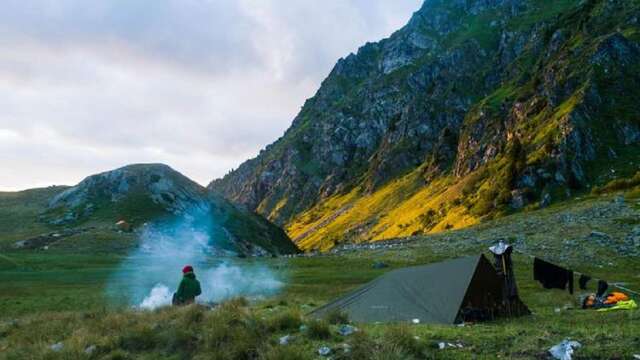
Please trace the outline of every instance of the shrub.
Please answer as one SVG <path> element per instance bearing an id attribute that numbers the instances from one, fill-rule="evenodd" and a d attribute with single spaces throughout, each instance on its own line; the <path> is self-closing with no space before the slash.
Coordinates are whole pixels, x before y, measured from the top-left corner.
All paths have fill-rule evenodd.
<path id="1" fill-rule="evenodd" d="M 485 168 L 478 170 L 467 177 L 466 181 L 463 186 L 462 191 L 463 196 L 467 196 L 475 192 L 480 185 L 482 181 L 484 181 L 487 176 L 487 172 Z"/>
<path id="2" fill-rule="evenodd" d="M 307 333 L 309 338 L 317 340 L 324 340 L 329 339 L 331 335 L 329 323 L 324 320 L 317 320 L 315 319 L 308 322 L 307 327 L 308 325 Z"/>
<path id="3" fill-rule="evenodd" d="M 123 334 L 118 337 L 118 346 L 123 349 L 134 352 L 150 350 L 156 347 L 160 342 L 159 336 L 154 330 L 147 326 L 137 328 L 125 329 Z"/>
<path id="4" fill-rule="evenodd" d="M 367 359 L 376 360 L 411 360 L 417 358 L 409 353 L 404 349 L 398 346 L 388 344 L 384 344 L 375 351 L 371 353 L 371 356 Z M 426 357 L 420 356 L 416 357 L 421 359 Z"/>
<path id="5" fill-rule="evenodd" d="M 295 345 L 288 345 L 286 346 L 270 346 L 266 348 L 261 349 L 259 359 L 264 360 L 298 360 L 313 359 L 314 357 L 310 354 L 308 350 L 303 347 Z"/>
<path id="6" fill-rule="evenodd" d="M 109 360 L 128 360 L 133 358 L 126 352 L 121 350 L 120 350 L 115 350 L 100 359 Z"/>
<path id="7" fill-rule="evenodd" d="M 347 324 L 349 323 L 349 319 L 347 314 L 337 309 L 335 309 L 326 314 L 325 319 L 329 324 L 339 325 L 340 324 Z"/>
<path id="8" fill-rule="evenodd" d="M 357 332 L 352 335 L 349 344 L 351 348 L 349 352 L 340 354 L 337 358 L 338 359 L 363 360 L 367 360 L 371 358 L 372 354 L 375 350 L 377 345 L 363 330 Z"/>
<path id="9" fill-rule="evenodd" d="M 498 194 L 494 191 L 490 190 L 482 190 L 479 195 L 475 205 L 471 208 L 471 213 L 476 216 L 483 216 L 489 214 L 495 207 L 494 201 Z"/>
<path id="10" fill-rule="evenodd" d="M 392 353 L 407 353 L 418 357 L 422 357 L 426 349 L 425 345 L 421 343 L 416 339 L 407 325 L 396 325 L 390 327 L 387 331 L 384 338 L 384 347 Z"/>
<path id="11" fill-rule="evenodd" d="M 250 305 L 249 301 L 244 297 L 237 297 L 227 301 L 223 304 L 225 304 L 228 306 L 240 308 L 246 307 Z"/>
<path id="12" fill-rule="evenodd" d="M 630 189 L 637 186 L 640 186 L 640 172 L 637 172 L 633 177 L 625 179 L 616 179 L 611 181 L 605 185 L 601 187 L 594 187 L 592 191 L 595 194 L 601 194 L 618 191 Z"/>
<path id="13" fill-rule="evenodd" d="M 221 359 L 253 359 L 257 357 L 258 349 L 267 338 L 265 335 L 265 327 L 261 320 L 253 316 L 249 316 L 239 317 L 235 314 L 222 313 L 207 319 L 206 325 L 201 328 L 201 332 L 203 347 L 205 351 L 210 351 L 206 358 Z"/>
<path id="14" fill-rule="evenodd" d="M 198 305 L 190 305 L 183 310 L 181 322 L 183 326 L 188 327 L 196 325 L 202 322 L 204 318 L 205 307 Z"/>
<path id="15" fill-rule="evenodd" d="M 302 323 L 301 317 L 299 313 L 292 311 L 288 311 L 277 315 L 269 320 L 268 328 L 272 331 L 282 331 L 289 330 L 298 329 Z"/>
<path id="16" fill-rule="evenodd" d="M 169 353 L 191 353 L 197 349 L 198 339 L 195 333 L 182 328 L 173 327 L 171 332 L 170 330 L 166 335 L 166 342 L 165 340 L 166 351 Z"/>

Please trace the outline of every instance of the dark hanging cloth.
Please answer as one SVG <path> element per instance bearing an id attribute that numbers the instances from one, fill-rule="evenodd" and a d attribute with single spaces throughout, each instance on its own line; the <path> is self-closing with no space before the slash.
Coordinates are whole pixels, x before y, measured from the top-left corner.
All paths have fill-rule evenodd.
<path id="1" fill-rule="evenodd" d="M 598 287 L 597 294 L 596 294 L 598 298 L 602 297 L 606 292 L 608 288 L 608 284 L 607 282 L 603 280 L 599 280 L 598 283 Z"/>
<path id="2" fill-rule="evenodd" d="M 511 257 L 513 249 L 512 245 L 507 245 L 501 242 L 497 245 L 490 248 L 494 256 L 495 267 L 498 275 L 503 278 L 504 282 L 505 297 L 510 300 L 518 297 L 518 291 L 513 269 L 512 259 Z"/>
<path id="3" fill-rule="evenodd" d="M 547 289 L 555 288 L 560 289 L 568 289 L 571 294 L 573 294 L 573 271 L 561 267 L 535 257 L 534 262 L 534 279 L 540 282 Z"/>
<path id="4" fill-rule="evenodd" d="M 587 284 L 591 279 L 591 277 L 586 275 L 582 274 L 579 279 L 579 288 L 582 290 L 586 290 L 587 288 Z"/>

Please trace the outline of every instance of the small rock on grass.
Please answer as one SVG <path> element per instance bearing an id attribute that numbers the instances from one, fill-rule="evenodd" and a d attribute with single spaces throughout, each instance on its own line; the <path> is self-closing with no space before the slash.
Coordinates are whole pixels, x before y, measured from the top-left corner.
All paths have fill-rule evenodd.
<path id="1" fill-rule="evenodd" d="M 464 348 L 464 345 L 461 343 L 456 343 L 442 342 L 438 342 L 438 349 L 443 350 L 446 348 Z"/>
<path id="2" fill-rule="evenodd" d="M 64 345 L 61 341 L 50 346 L 50 349 L 55 352 L 59 352 L 60 351 L 64 348 Z"/>
<path id="3" fill-rule="evenodd" d="M 331 354 L 331 348 L 330 348 L 327 346 L 323 346 L 318 349 L 318 354 L 321 356 L 327 356 Z"/>
<path id="4" fill-rule="evenodd" d="M 357 331 L 357 328 L 353 327 L 355 326 L 347 325 L 343 325 L 339 328 L 338 333 L 343 336 L 347 336 L 352 334 Z"/>
<path id="5" fill-rule="evenodd" d="M 572 360 L 575 349 L 581 348 L 582 344 L 577 341 L 573 341 L 566 339 L 554 346 L 549 349 L 549 353 L 551 354 L 554 359 L 561 360 Z"/>
<path id="6" fill-rule="evenodd" d="M 95 345 L 91 345 L 84 349 L 85 354 L 91 355 L 92 354 L 96 351 L 97 347 Z"/>
<path id="7" fill-rule="evenodd" d="M 287 335 L 280 338 L 279 339 L 279 344 L 282 345 L 288 345 L 294 338 L 294 337 L 290 335 Z"/>

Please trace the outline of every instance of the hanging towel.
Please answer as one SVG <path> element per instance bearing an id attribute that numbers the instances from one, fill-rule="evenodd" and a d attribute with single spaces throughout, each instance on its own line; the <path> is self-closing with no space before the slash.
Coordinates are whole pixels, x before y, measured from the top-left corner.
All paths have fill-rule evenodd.
<path id="1" fill-rule="evenodd" d="M 571 294 L 573 294 L 573 271 L 561 267 L 545 261 L 536 257 L 534 260 L 534 279 L 540 282 L 547 289 L 555 288 L 560 289 L 568 289 Z"/>

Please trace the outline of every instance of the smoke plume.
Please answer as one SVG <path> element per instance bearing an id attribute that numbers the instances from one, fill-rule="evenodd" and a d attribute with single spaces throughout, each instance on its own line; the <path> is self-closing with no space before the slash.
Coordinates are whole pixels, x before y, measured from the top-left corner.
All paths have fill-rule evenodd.
<path id="1" fill-rule="evenodd" d="M 188 212 L 177 220 L 160 222 L 145 225 L 139 232 L 139 247 L 132 251 L 112 278 L 107 288 L 108 295 L 113 299 L 141 309 L 150 310 L 171 304 L 171 299 L 182 277 L 181 270 L 185 265 L 192 265 L 202 288 L 202 295 L 197 298 L 198 303 L 216 303 L 229 298 L 239 296 L 258 297 L 271 295 L 279 291 L 283 284 L 267 266 L 255 261 L 237 259 L 230 244 L 224 239 L 217 239 L 213 234 L 219 233 L 208 209 L 198 208 Z"/>

